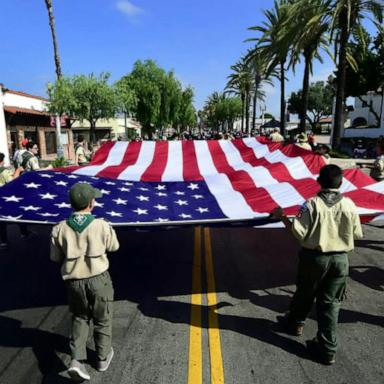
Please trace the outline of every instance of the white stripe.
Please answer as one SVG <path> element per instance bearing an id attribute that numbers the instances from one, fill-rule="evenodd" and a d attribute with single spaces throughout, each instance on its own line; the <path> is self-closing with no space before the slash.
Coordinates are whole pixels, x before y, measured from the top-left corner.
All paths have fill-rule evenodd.
<path id="1" fill-rule="evenodd" d="M 230 166 L 237 171 L 241 170 L 247 172 L 252 179 L 256 187 L 264 187 L 268 193 L 278 206 L 284 208 L 296 205 L 301 205 L 305 200 L 303 196 L 288 182 L 279 182 L 274 178 L 272 176 L 267 168 L 263 166 L 252 167 L 249 163 L 244 162 L 237 148 L 229 141 L 219 141 L 220 145 L 224 152 Z"/>
<path id="2" fill-rule="evenodd" d="M 384 194 L 384 181 L 380 181 L 382 182 L 378 182 L 365 187 L 362 189 L 366 189 L 375 192 L 379 193 Z"/>
<path id="3" fill-rule="evenodd" d="M 167 163 L 163 174 L 161 180 L 164 182 L 179 181 L 183 181 L 183 163 L 182 142 L 180 141 L 168 141 L 168 154 Z"/>
<path id="4" fill-rule="evenodd" d="M 286 167 L 288 171 L 293 179 L 298 180 L 305 178 L 311 178 L 313 179 L 317 177 L 311 173 L 303 159 L 299 156 L 295 157 L 289 157 L 279 150 L 277 150 L 270 152 L 268 145 L 260 143 L 256 138 L 244 138 L 243 141 L 247 147 L 253 149 L 255 155 L 258 159 L 263 157 L 272 164 L 279 163 L 283 163 Z"/>
<path id="5" fill-rule="evenodd" d="M 260 216 L 260 215 L 253 211 L 244 198 L 242 194 L 234 190 L 230 181 L 226 175 L 218 172 L 215 167 L 206 141 L 194 141 L 196 156 L 200 173 L 203 177 L 210 191 L 216 199 L 220 208 L 227 217 L 232 218 L 248 218 Z"/>
<path id="6" fill-rule="evenodd" d="M 155 150 L 155 146 L 156 142 L 152 141 L 143 141 L 141 146 L 139 155 L 137 160 L 135 164 L 128 167 L 119 175 L 118 179 L 125 180 L 140 181 L 141 177 L 152 162 L 154 157 Z"/>
<path id="7" fill-rule="evenodd" d="M 91 176 L 95 175 L 109 166 L 113 166 L 121 164 L 122 161 L 127 148 L 129 144 L 128 142 L 116 142 L 111 149 L 106 160 L 103 164 L 83 167 L 73 172 L 73 173 L 81 175 Z"/>
<path id="8" fill-rule="evenodd" d="M 342 185 L 340 187 L 340 193 L 344 193 L 353 191 L 357 189 L 358 188 L 347 179 L 348 178 L 343 177 Z"/>

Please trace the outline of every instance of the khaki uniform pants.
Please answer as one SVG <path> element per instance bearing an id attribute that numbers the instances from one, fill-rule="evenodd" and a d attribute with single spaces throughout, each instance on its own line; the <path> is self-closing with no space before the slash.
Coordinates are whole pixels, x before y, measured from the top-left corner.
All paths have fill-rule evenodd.
<path id="1" fill-rule="evenodd" d="M 92 319 L 94 326 L 94 339 L 97 356 L 99 360 L 105 360 L 110 351 L 112 343 L 112 323 L 113 301 L 114 292 L 111 279 L 108 270 L 100 275 L 86 279 L 72 280 L 67 280 L 66 282 L 68 293 L 69 307 L 72 314 L 72 326 L 70 338 L 70 346 L 72 358 L 78 360 L 84 360 L 87 358 L 86 353 L 86 345 L 89 333 L 89 324 Z"/>
<path id="2" fill-rule="evenodd" d="M 290 311 L 289 316 L 290 320 L 297 324 L 303 324 L 311 309 L 316 298 L 318 329 L 317 338 L 322 351 L 325 357 L 334 357 L 337 348 L 336 329 L 341 303 L 345 294 L 346 282 L 349 270 L 348 253 L 334 253 L 330 254 L 307 250 L 303 249 L 299 255 L 299 263 L 297 281 L 297 288 L 290 306 Z"/>

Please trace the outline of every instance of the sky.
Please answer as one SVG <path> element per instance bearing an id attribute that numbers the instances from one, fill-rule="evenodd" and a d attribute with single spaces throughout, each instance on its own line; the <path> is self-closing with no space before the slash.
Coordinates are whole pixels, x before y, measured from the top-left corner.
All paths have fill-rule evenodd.
<path id="1" fill-rule="evenodd" d="M 264 10 L 273 6 L 273 0 L 76 0 L 53 0 L 59 51 L 64 75 L 99 73 L 105 71 L 111 73 L 111 80 L 115 81 L 132 70 L 133 63 L 137 60 L 153 59 L 166 70 L 173 70 L 183 86 L 191 85 L 195 91 L 195 107 L 200 109 L 209 95 L 214 91 L 223 91 L 232 66 L 252 45 L 243 41 L 257 35 L 247 27 L 261 24 Z M 0 82 L 8 88 L 46 97 L 46 84 L 55 80 L 53 49 L 46 8 L 44 0 L 1 0 L 0 5 L 2 20 L 0 27 Z M 266 110 L 274 115 L 279 116 L 279 86 L 276 81 L 276 87 L 266 87 Z M 311 81 L 325 80 L 334 69 L 332 62 L 324 52 L 324 64 L 316 63 Z M 301 88 L 303 67 L 299 64 L 295 74 L 288 72 L 287 95 Z"/>

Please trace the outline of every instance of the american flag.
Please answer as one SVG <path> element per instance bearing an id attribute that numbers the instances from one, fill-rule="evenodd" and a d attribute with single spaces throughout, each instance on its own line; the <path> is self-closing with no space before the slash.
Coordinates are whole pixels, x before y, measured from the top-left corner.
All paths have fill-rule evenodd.
<path id="1" fill-rule="evenodd" d="M 254 138 L 248 138 L 230 141 L 222 140 L 217 141 L 109 142 L 101 147 L 90 165 L 26 173 L 0 189 L 0 220 L 51 224 L 67 218 L 72 211 L 67 197 L 69 189 L 76 182 L 89 183 L 102 191 L 103 197 L 98 199 L 94 214 L 98 217 L 103 217 L 114 225 L 119 226 L 127 225 L 132 227 L 189 224 L 259 223 L 267 221 L 269 214 L 275 207 L 281 206 L 289 216 L 295 215 L 304 201 L 316 194 L 319 189 L 316 179 L 321 168 L 325 164 L 322 157 L 293 145 L 284 146 Z M 345 170 L 341 192 L 354 201 L 362 218 L 369 220 L 384 212 L 384 182 L 378 183 L 358 169 Z"/>

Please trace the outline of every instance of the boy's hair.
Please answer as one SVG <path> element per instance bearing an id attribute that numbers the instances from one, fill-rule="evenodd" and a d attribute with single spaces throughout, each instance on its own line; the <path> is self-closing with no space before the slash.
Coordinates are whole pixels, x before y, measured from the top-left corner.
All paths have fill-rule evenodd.
<path id="1" fill-rule="evenodd" d="M 339 166 L 332 164 L 325 166 L 321 168 L 320 173 L 318 178 L 318 182 L 324 190 L 325 189 L 338 189 L 341 185 L 343 176 L 343 172 L 341 168 Z"/>
<path id="2" fill-rule="evenodd" d="M 6 156 L 2 153 L 0 153 L 0 162 L 3 162 L 5 157 Z"/>
<path id="3" fill-rule="evenodd" d="M 77 143 L 78 142 L 80 143 L 84 141 L 84 136 L 83 135 L 79 135 L 77 139 Z"/>
<path id="4" fill-rule="evenodd" d="M 26 144 L 26 149 L 28 150 L 32 149 L 35 144 L 34 142 L 30 141 Z"/>

